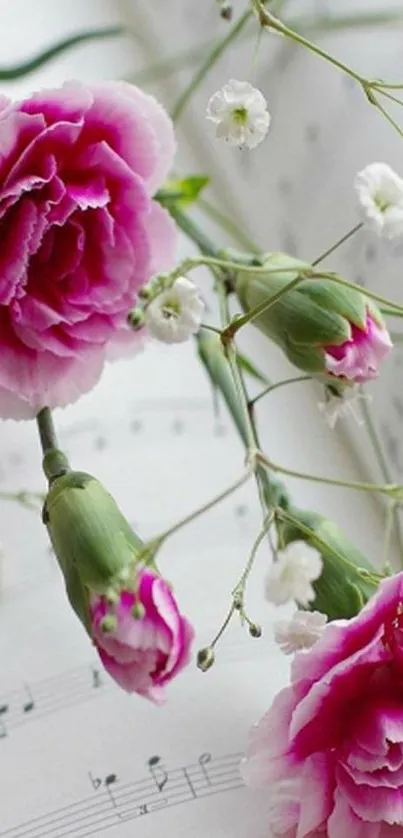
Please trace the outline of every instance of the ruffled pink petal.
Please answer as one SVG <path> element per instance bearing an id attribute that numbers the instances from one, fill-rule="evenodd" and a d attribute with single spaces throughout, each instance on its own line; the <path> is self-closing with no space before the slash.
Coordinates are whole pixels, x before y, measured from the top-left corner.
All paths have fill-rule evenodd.
<path id="1" fill-rule="evenodd" d="M 342 792 L 338 790 L 335 795 L 335 805 L 327 823 L 327 832 L 328 838 L 343 838 L 344 835 L 347 838 L 381 838 L 381 827 L 380 823 L 369 823 L 363 820 L 354 813 Z"/>

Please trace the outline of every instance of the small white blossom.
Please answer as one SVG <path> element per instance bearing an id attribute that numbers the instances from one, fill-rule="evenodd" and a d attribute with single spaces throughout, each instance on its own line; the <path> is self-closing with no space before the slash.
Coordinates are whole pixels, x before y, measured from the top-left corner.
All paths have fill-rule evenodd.
<path id="1" fill-rule="evenodd" d="M 294 542 L 279 553 L 277 561 L 273 561 L 266 579 L 265 587 L 266 597 L 269 601 L 277 605 L 281 605 L 293 600 L 305 607 L 316 597 L 311 582 L 319 578 L 322 571 L 323 564 L 319 553 L 304 542 Z"/>
<path id="2" fill-rule="evenodd" d="M 297 610 L 290 620 L 285 620 L 277 621 L 274 626 L 274 635 L 275 641 L 283 652 L 288 655 L 300 650 L 311 648 L 321 635 L 327 622 L 327 616 L 319 611 L 308 612 L 310 611 Z"/>
<path id="3" fill-rule="evenodd" d="M 354 186 L 357 194 L 363 217 L 368 224 L 372 228 L 380 235 L 390 239 L 403 235 L 403 179 L 396 174 L 391 167 L 384 163 L 371 163 L 356 175 Z"/>
<path id="4" fill-rule="evenodd" d="M 198 287 L 188 278 L 181 276 L 176 279 L 171 288 L 163 291 L 146 306 L 144 313 L 144 322 L 150 334 L 155 338 L 165 343 L 180 343 L 186 341 L 190 336 L 198 331 L 201 324 L 204 306 Z"/>
<path id="5" fill-rule="evenodd" d="M 217 124 L 216 136 L 227 141 L 232 146 L 251 149 L 257 146 L 265 137 L 269 128 L 271 117 L 267 109 L 267 103 L 262 93 L 247 82 L 231 80 L 210 98 L 207 107 L 207 118 Z"/>
<path id="6" fill-rule="evenodd" d="M 366 423 L 364 419 L 358 412 L 358 401 L 372 402 L 372 397 L 368 394 L 358 391 L 356 387 L 351 387 L 339 396 L 335 396 L 327 395 L 324 401 L 318 402 L 317 406 L 329 428 L 334 429 L 338 420 L 343 419 L 350 415 L 356 422 L 359 427 Z"/>

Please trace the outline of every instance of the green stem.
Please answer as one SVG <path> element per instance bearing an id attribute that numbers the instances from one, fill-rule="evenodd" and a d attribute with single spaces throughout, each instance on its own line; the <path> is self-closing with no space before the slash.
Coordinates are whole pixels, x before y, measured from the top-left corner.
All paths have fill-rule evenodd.
<path id="1" fill-rule="evenodd" d="M 202 253 L 209 257 L 217 258 L 221 251 L 212 243 L 210 239 L 198 225 L 193 220 L 190 216 L 183 212 L 176 206 L 173 205 L 169 207 L 169 212 L 182 232 L 196 244 Z"/>
<path id="2" fill-rule="evenodd" d="M 252 570 L 257 553 L 260 546 L 267 534 L 274 520 L 274 510 L 271 510 L 268 516 L 267 515 L 262 528 L 257 537 L 253 545 L 249 558 L 240 578 L 233 591 L 234 598 L 239 598 L 242 604 L 244 595 L 246 584 Z"/>
<path id="3" fill-rule="evenodd" d="M 258 401 L 263 398 L 270 393 L 278 389 L 291 384 L 304 382 L 312 380 L 312 376 L 306 375 L 304 376 L 297 376 L 277 382 L 268 386 L 260 393 L 255 397 L 249 401 L 249 408 L 254 407 Z"/>
<path id="4" fill-rule="evenodd" d="M 301 472 L 283 467 L 274 462 L 261 452 L 259 451 L 257 455 L 257 459 L 271 470 L 287 476 L 331 486 L 348 488 L 366 492 L 377 492 L 388 495 L 395 495 L 399 487 L 394 484 L 387 485 L 385 484 L 375 484 L 357 481 L 347 481 L 331 478 L 321 477 Z"/>
<path id="5" fill-rule="evenodd" d="M 226 346 L 226 355 L 231 371 L 234 384 L 241 409 L 244 417 L 247 448 L 247 455 L 251 455 L 256 449 L 255 437 L 250 420 L 250 415 L 248 407 L 248 400 L 245 391 L 244 383 L 241 372 L 238 366 L 235 346 L 231 343 Z"/>
<path id="6" fill-rule="evenodd" d="M 270 297 L 245 314 L 237 317 L 236 319 L 229 323 L 227 327 L 221 332 L 221 339 L 224 346 L 228 344 L 239 330 L 246 324 L 251 323 L 274 305 L 286 294 L 302 282 L 302 277 L 299 275 Z M 295 271 L 295 267 L 289 270 Z M 280 269 L 280 273 L 283 271 Z"/>
<path id="7" fill-rule="evenodd" d="M 36 417 L 40 440 L 43 453 L 44 454 L 51 450 L 58 449 L 58 441 L 51 411 L 48 407 L 44 407 L 37 415 Z"/>
<path id="8" fill-rule="evenodd" d="M 149 543 L 145 544 L 142 553 L 146 554 L 151 550 L 154 556 L 156 551 L 166 540 L 169 537 L 211 509 L 216 505 L 230 496 L 249 480 L 252 474 L 252 469 L 248 469 L 240 478 L 220 493 L 204 504 L 177 522 L 162 533 L 151 539 Z"/>
<path id="9" fill-rule="evenodd" d="M 395 129 L 402 138 L 403 136 L 403 130 L 397 122 L 380 103 L 378 99 L 372 94 L 370 99 L 371 103 L 375 106 L 386 119 Z"/>
<path id="10" fill-rule="evenodd" d="M 362 221 L 360 222 L 348 232 L 333 245 L 325 251 L 311 263 L 313 268 L 323 261 L 349 239 L 364 226 Z"/>
<path id="11" fill-rule="evenodd" d="M 210 70 L 217 62 L 226 49 L 238 36 L 250 18 L 252 13 L 250 9 L 246 9 L 248 10 L 243 14 L 220 42 L 215 45 L 201 66 L 194 75 L 189 84 L 182 93 L 177 101 L 173 106 L 171 114 L 173 121 L 177 121 L 181 116 L 189 102 L 193 94 Z"/>
<path id="12" fill-rule="evenodd" d="M 16 492 L 6 492 L 4 491 L 0 492 L 0 500 L 16 502 L 28 509 L 38 511 L 38 504 L 42 505 L 45 499 L 45 495 L 43 493 L 27 491 L 28 490 L 23 490 Z"/>
<path id="13" fill-rule="evenodd" d="M 325 50 L 302 35 L 291 29 L 267 11 L 261 0 L 251 0 L 253 6 L 259 18 L 261 25 L 277 31 L 287 38 L 309 50 L 341 70 L 363 86 L 368 83 L 367 80 L 343 62 L 333 56 Z"/>
<path id="14" fill-rule="evenodd" d="M 392 484 L 392 475 L 383 448 L 379 434 L 374 422 L 371 410 L 366 399 L 360 399 L 360 406 L 366 429 L 374 451 L 382 476 L 386 483 Z M 398 547 L 403 561 L 403 537 L 401 524 L 398 507 L 392 501 L 391 506 L 392 510 L 391 515 L 394 525 L 395 534 Z"/>
<path id="15" fill-rule="evenodd" d="M 361 568 L 351 562 L 331 545 L 321 538 L 314 529 L 306 525 L 288 511 L 281 508 L 276 508 L 275 513 L 275 518 L 282 520 L 291 524 L 307 536 L 319 550 L 325 550 L 330 553 L 342 563 L 350 568 L 353 568 L 355 572 L 358 572 L 361 577 L 377 585 L 384 577 L 374 571 L 368 571 L 364 568 Z"/>

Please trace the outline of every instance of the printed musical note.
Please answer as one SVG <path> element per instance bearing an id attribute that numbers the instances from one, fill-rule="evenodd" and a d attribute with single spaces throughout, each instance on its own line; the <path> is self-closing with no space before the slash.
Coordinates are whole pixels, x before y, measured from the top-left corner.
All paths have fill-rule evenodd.
<path id="1" fill-rule="evenodd" d="M 116 774 L 110 773 L 103 778 L 88 772 L 91 784 L 97 796 L 97 804 L 95 808 L 93 796 L 82 799 L 72 804 L 38 817 L 31 821 L 19 824 L 0 832 L 0 838 L 38 838 L 45 835 L 57 838 L 61 835 L 82 838 L 96 836 L 102 831 L 119 823 L 150 815 L 162 808 L 181 805 L 193 800 L 240 789 L 243 785 L 239 769 L 240 754 L 233 754 L 213 759 L 210 753 L 203 753 L 196 763 L 178 768 L 169 771 L 169 790 L 162 797 L 160 783 L 149 777 L 137 781 L 125 783 L 119 782 Z M 161 757 L 153 757 L 147 762 L 150 770 L 160 768 Z M 207 784 L 203 769 L 207 770 L 205 765 L 209 765 L 208 780 Z"/>
<path id="2" fill-rule="evenodd" d="M 168 775 L 164 768 L 162 767 L 161 762 L 161 758 L 158 756 L 152 756 L 148 761 L 148 765 L 150 772 L 159 791 L 161 792 L 164 788 L 168 780 Z"/>
<path id="3" fill-rule="evenodd" d="M 210 777 L 206 767 L 208 765 L 211 763 L 212 757 L 210 753 L 203 753 L 199 759 L 199 764 L 202 770 L 203 775 L 206 781 L 207 785 L 211 785 Z"/>
<path id="4" fill-rule="evenodd" d="M 95 666 L 82 666 L 45 680 L 37 682 L 31 686 L 26 684 L 19 690 L 15 690 L 1 700 L 0 709 L 0 739 L 5 737 L 10 730 L 16 728 L 29 721 L 34 721 L 75 705 L 83 703 L 116 688 L 112 681 L 103 678 Z M 4 719 L 7 713 L 7 725 Z"/>
<path id="5" fill-rule="evenodd" d="M 35 708 L 35 703 L 32 692 L 29 686 L 25 685 L 26 698 L 28 699 L 23 702 L 22 710 L 24 714 L 32 712 Z"/>

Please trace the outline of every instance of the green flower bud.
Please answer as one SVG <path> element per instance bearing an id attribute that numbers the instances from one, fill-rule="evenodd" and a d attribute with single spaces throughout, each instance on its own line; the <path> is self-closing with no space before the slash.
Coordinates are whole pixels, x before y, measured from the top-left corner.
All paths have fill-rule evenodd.
<path id="1" fill-rule="evenodd" d="M 363 293 L 327 279 L 305 279 L 284 295 L 253 322 L 261 331 L 282 348 L 288 359 L 300 369 L 312 375 L 334 381 L 335 377 L 328 369 L 326 358 L 326 348 L 338 347 L 350 340 L 354 326 L 364 334 L 368 331 L 368 313 L 381 329 L 384 323 L 377 307 Z M 285 254 L 269 253 L 263 264 L 271 271 L 278 268 L 278 272 L 254 274 L 239 270 L 236 283 L 236 291 L 244 311 L 248 312 L 277 294 L 292 281 L 311 269 L 310 265 Z M 358 380 L 346 373 L 343 378 Z"/>
<path id="2" fill-rule="evenodd" d="M 69 472 L 55 479 L 51 485 L 45 501 L 43 518 L 56 556 L 64 577 L 67 591 L 71 604 L 85 626 L 89 629 L 88 610 L 89 593 L 105 595 L 110 603 L 116 599 L 115 592 L 126 586 L 128 580 L 133 574 L 133 569 L 142 544 L 119 509 L 115 501 L 98 480 L 90 475 L 79 472 Z"/>
<path id="3" fill-rule="evenodd" d="M 308 605 L 312 611 L 319 611 L 327 615 L 329 620 L 344 618 L 349 619 L 355 616 L 375 592 L 382 577 L 374 570 L 361 552 L 344 534 L 335 523 L 318 513 L 290 507 L 287 512 L 293 520 L 280 520 L 277 524 L 279 543 L 284 547 L 295 541 L 304 541 L 320 553 L 324 567 L 319 578 L 311 583 L 317 597 Z"/>

